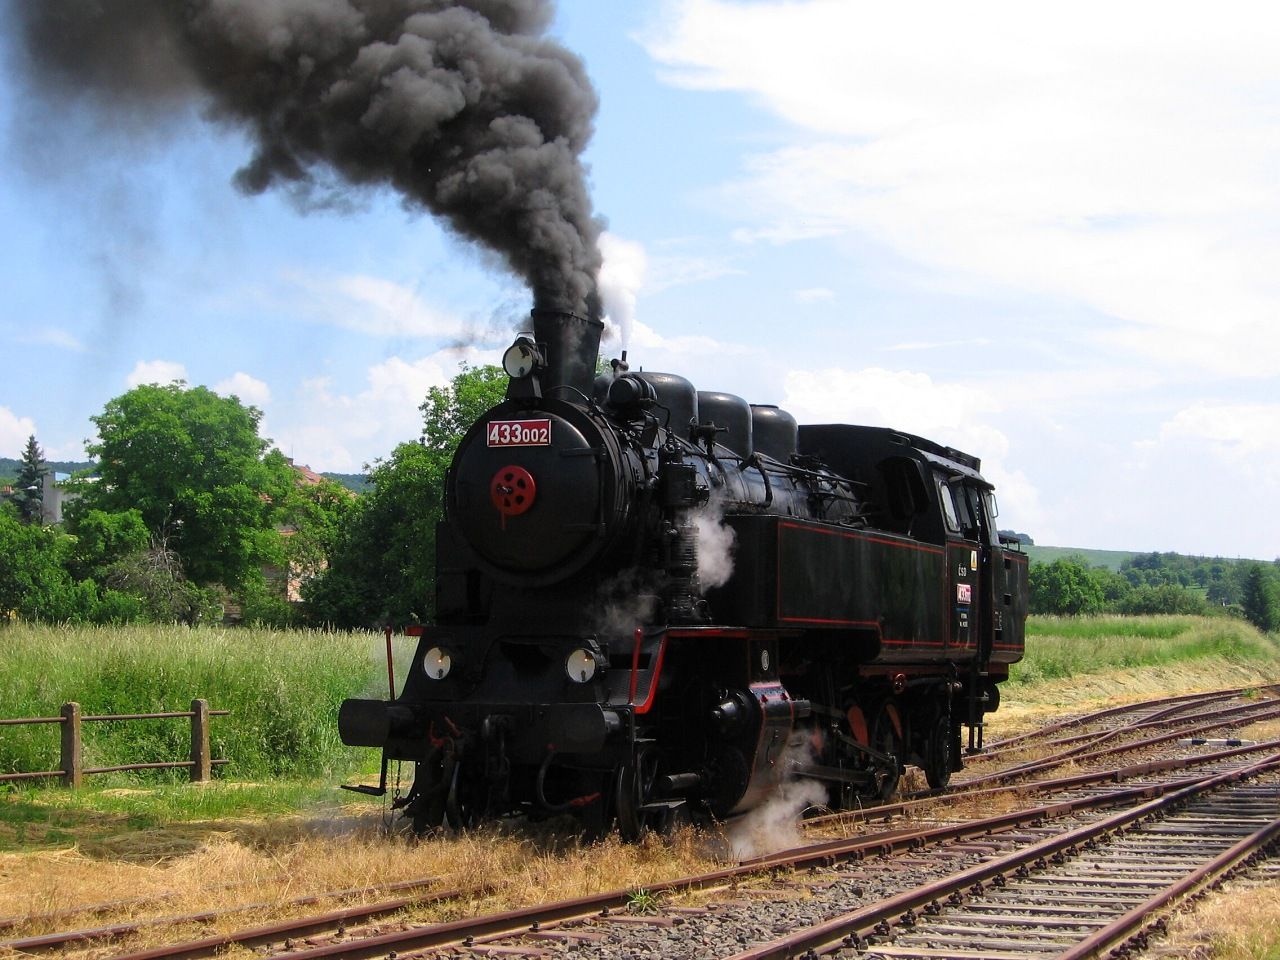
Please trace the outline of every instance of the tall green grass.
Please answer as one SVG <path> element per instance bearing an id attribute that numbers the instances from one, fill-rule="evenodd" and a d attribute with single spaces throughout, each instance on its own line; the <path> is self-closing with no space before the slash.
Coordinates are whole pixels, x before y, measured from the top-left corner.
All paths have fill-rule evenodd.
<path id="1" fill-rule="evenodd" d="M 231 761 L 222 776 L 239 780 L 285 777 L 334 777 L 366 764 L 368 752 L 342 746 L 335 723 L 339 704 L 345 697 L 385 695 L 380 635 L 171 626 L 73 627 L 16 624 L 0 628 L 0 718 L 57 716 L 63 702 L 77 701 L 86 715 L 187 711 L 194 698 L 205 698 L 213 709 L 230 709 L 231 715 L 210 720 L 212 756 Z M 190 747 L 190 723 L 183 719 L 83 723 L 84 763 L 88 767 L 187 759 Z M 59 765 L 59 726 L 0 726 L 0 772 L 55 770 Z M 186 771 L 168 774 L 168 779 L 185 779 Z"/>
<path id="2" fill-rule="evenodd" d="M 1274 635 L 1265 635 L 1246 622 L 1228 617 L 1103 615 L 1088 617 L 1063 617 L 1035 616 L 1028 620 L 1025 658 L 1011 668 L 1010 683 L 1027 685 L 1110 670 L 1159 666 L 1215 658 L 1233 662 L 1274 662 L 1280 679 L 1280 645 Z"/>

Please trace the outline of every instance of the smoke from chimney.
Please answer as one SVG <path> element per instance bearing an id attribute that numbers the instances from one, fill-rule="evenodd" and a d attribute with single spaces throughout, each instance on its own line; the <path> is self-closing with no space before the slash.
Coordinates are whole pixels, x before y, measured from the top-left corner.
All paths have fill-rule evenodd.
<path id="1" fill-rule="evenodd" d="M 410 201 L 438 215 L 457 234 L 498 252 L 530 286 L 536 304 L 598 317 L 599 219 L 593 214 L 581 155 L 592 133 L 597 100 L 580 59 L 542 35 L 552 17 L 551 0 L 4 0 L 7 23 L 19 23 L 20 59 L 41 100 L 85 102 L 108 115 L 160 114 L 197 101 L 210 119 L 250 133 L 255 154 L 235 176 L 236 185 L 250 194 L 276 187 L 306 189 L 334 173 L 353 187 L 391 185 Z"/>

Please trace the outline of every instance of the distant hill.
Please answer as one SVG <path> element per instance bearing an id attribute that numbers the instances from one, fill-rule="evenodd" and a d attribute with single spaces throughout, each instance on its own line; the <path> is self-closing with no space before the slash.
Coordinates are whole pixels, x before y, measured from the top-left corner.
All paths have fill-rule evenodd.
<path id="1" fill-rule="evenodd" d="M 371 486 L 366 474 L 349 474 L 321 471 L 321 476 L 334 481 L 357 493 L 366 493 Z"/>
<path id="2" fill-rule="evenodd" d="M 1022 548 L 1033 563 L 1049 563 L 1062 558 L 1081 558 L 1091 566 L 1105 567 L 1113 571 L 1119 572 L 1122 564 L 1140 556 L 1149 556 L 1153 551 L 1130 551 L 1102 550 L 1073 547 L 1066 547 L 1031 545 L 1024 544 Z M 1160 554 L 1164 557 L 1186 557 L 1192 560 L 1221 560 L 1226 564 L 1260 562 L 1267 561 L 1228 557 L 1208 557 L 1171 552 Z"/>
<path id="3" fill-rule="evenodd" d="M 10 484 L 17 476 L 21 468 L 21 459 L 0 457 L 0 485 Z M 51 471 L 71 474 L 95 466 L 93 462 L 46 461 L 46 465 Z"/>
<path id="4" fill-rule="evenodd" d="M 358 493 L 365 493 L 370 485 L 365 474 L 349 474 L 330 472 L 321 472 L 321 475 L 338 483 Z M 21 470 L 21 459 L 0 457 L 0 486 L 11 484 Z M 46 461 L 46 466 L 53 472 L 72 474 L 96 466 L 92 461 L 75 462 L 71 461 Z"/>
<path id="5" fill-rule="evenodd" d="M 1028 555 L 1033 563 L 1050 563 L 1061 558 L 1081 558 L 1091 566 L 1105 567 L 1118 573 L 1123 563 L 1138 555 L 1138 551 L 1122 551 L 1089 549 L 1085 548 L 1032 545 L 1023 545 L 1023 549 Z"/>

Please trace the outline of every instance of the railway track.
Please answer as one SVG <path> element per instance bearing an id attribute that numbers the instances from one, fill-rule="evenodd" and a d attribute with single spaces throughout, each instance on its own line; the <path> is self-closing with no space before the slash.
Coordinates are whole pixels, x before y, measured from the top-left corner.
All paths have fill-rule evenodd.
<path id="1" fill-rule="evenodd" d="M 732 960 L 772 960 L 822 954 L 904 960 L 1022 960 L 1029 957 L 1068 960 L 1097 956 L 1124 943 L 1158 922 L 1160 910 L 1218 880 L 1263 852 L 1280 837 L 1280 782 L 1273 774 L 1261 785 L 1241 781 L 1280 769 L 1279 753 L 1247 768 L 1206 778 L 1158 798 L 906 892 L 732 955 Z"/>
<path id="2" fill-rule="evenodd" d="M 644 955 L 647 943 L 660 942 L 663 956 L 732 954 L 733 937 L 713 932 L 736 924 L 734 898 L 762 896 L 822 903 L 828 892 L 857 900 L 886 899 L 906 893 L 884 882 L 886 875 L 900 886 L 917 873 L 935 874 L 945 866 L 975 867 L 976 861 L 1007 855 L 1020 844 L 1046 842 L 1104 808 L 1143 802 L 1217 774 L 1231 775 L 1257 755 L 1271 751 L 1280 764 L 1280 741 L 1207 752 L 1191 758 L 1167 758 L 1022 785 L 972 788 L 966 796 L 1055 794 L 1031 809 L 979 820 L 899 827 L 863 837 L 823 841 L 711 873 L 655 885 L 644 891 L 628 890 L 440 924 L 415 925 L 410 917 L 423 906 L 446 898 L 476 896 L 479 892 L 421 888 L 428 880 L 398 885 L 408 896 L 130 953 L 104 953 L 111 943 L 152 925 L 204 922 L 203 916 L 158 918 L 0 943 L 0 955 L 93 947 L 92 956 L 134 960 L 210 956 L 237 945 L 256 947 L 260 954 L 294 958 L 395 956 L 400 960 L 450 949 L 466 955 L 530 955 L 617 956 L 621 951 Z M 915 929 L 902 933 L 883 956 L 931 956 L 945 931 L 933 930 L 922 915 Z M 865 812 L 887 818 L 905 809 L 917 814 L 938 797 Z M 664 904 L 656 916 L 637 908 L 637 904 Z M 747 939 L 770 943 L 766 928 Z M 1226 722 L 1215 708 L 1205 724 Z M 1148 709 L 1147 721 L 1164 712 L 1163 707 Z M 977 922 L 958 920 L 952 926 L 980 926 Z M 1248 720 L 1263 710 L 1235 715 Z"/>
<path id="3" fill-rule="evenodd" d="M 917 888 L 916 873 L 928 876 L 924 883 L 938 884 L 938 871 L 958 867 L 970 884 L 986 882 L 983 864 L 994 859 L 1003 862 L 1030 845 L 1033 863 L 1073 844 L 1055 846 L 1064 836 L 1076 843 L 1093 821 L 1138 820 L 1166 795 L 1181 797 L 1192 787 L 1249 776 L 1260 765 L 1241 759 L 1262 749 L 1261 745 L 1201 757 L 1214 772 L 1189 777 L 1172 770 L 1162 778 L 1134 785 L 1113 783 L 1082 786 L 1070 797 L 985 819 L 891 830 L 864 837 L 807 846 L 716 872 L 655 885 L 643 893 L 649 904 L 665 903 L 660 913 L 636 912 L 637 890 L 618 890 L 590 897 L 442 923 L 415 925 L 405 917 L 388 923 L 338 923 L 334 913 L 299 921 L 115 956 L 122 960 L 153 960 L 209 956 L 234 944 L 257 945 L 261 954 L 293 960 L 392 956 L 399 960 L 436 955 L 443 950 L 470 956 L 721 956 L 734 954 L 732 930 L 747 923 L 747 940 L 764 940 L 753 949 L 769 947 L 768 926 L 760 927 L 759 917 L 797 893 L 821 924 L 851 898 L 888 902 Z M 812 947 L 789 943 L 761 956 L 799 956 Z M 771 921 L 792 930 L 804 924 L 793 912 Z M 1280 743 L 1267 744 L 1267 763 L 1280 767 Z M 675 900 L 698 892 L 714 902 L 677 905 Z M 896 915 L 882 912 L 869 929 L 873 935 L 877 925 Z M 1120 806 L 1120 813 L 1107 818 L 1101 811 Z M 762 900 L 741 900 L 763 894 Z"/>
<path id="4" fill-rule="evenodd" d="M 805 830 L 814 831 L 849 823 L 877 819 L 929 809 L 943 798 L 950 802 L 960 798 L 974 799 L 996 795 L 1007 790 L 1022 794 L 1058 789 L 1062 778 L 1018 783 L 1067 764 L 1089 766 L 1122 754 L 1167 747 L 1175 742 L 1220 730 L 1280 718 L 1280 699 L 1259 700 L 1180 718 L 1166 716 L 1168 709 L 1152 709 L 1168 703 L 1167 698 L 1124 708 L 1131 722 L 1121 729 L 1131 739 L 1108 746 L 1099 746 L 1094 742 L 998 770 L 953 780 L 947 791 L 926 790 L 908 794 L 898 801 L 812 817 L 805 821 Z M 1236 690 L 1179 698 L 1173 709 L 1204 707 L 1239 694 Z M 1083 723 L 1099 717 L 1110 719 L 1120 714 L 1120 708 L 1111 708 L 1070 722 Z M 1134 732 L 1172 725 L 1176 728 L 1164 733 L 1132 739 Z M 1019 740 L 1024 751 L 1031 741 L 1028 734 Z M 1105 779 L 1110 772 L 1103 770 L 1098 775 Z M 1276 693 L 1277 687 L 1268 687 L 1269 692 Z M 974 758 L 966 758 L 967 768 Z M 1054 731 L 1062 725 L 1053 724 Z"/>

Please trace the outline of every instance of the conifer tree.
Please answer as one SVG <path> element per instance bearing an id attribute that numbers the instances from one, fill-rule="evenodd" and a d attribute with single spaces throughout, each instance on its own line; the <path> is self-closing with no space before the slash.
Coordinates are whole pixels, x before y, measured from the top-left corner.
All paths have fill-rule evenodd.
<path id="1" fill-rule="evenodd" d="M 30 435 L 22 456 L 20 471 L 14 485 L 13 499 L 23 522 L 28 524 L 41 523 L 43 510 L 43 480 L 50 472 L 35 436 Z"/>
<path id="2" fill-rule="evenodd" d="M 1242 604 L 1245 617 L 1262 631 L 1269 631 L 1280 629 L 1280 601 L 1277 597 L 1276 587 L 1266 575 L 1261 564 L 1253 564 L 1245 580 L 1244 593 Z"/>

